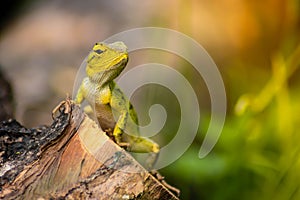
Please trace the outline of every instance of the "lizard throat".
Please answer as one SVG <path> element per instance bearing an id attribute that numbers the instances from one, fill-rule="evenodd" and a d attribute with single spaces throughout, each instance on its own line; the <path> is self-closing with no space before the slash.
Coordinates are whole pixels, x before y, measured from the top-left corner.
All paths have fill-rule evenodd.
<path id="1" fill-rule="evenodd" d="M 121 72 L 123 70 L 111 69 L 109 70 L 107 70 L 103 72 L 97 73 L 90 77 L 89 78 L 92 83 L 96 83 L 101 86 L 105 85 L 105 84 L 109 83 L 115 79 Z"/>
<path id="2" fill-rule="evenodd" d="M 123 70 L 125 67 L 127 63 L 127 60 L 122 60 L 122 61 L 106 70 L 99 72 L 92 74 L 94 75 L 89 76 L 90 81 L 94 83 L 96 83 L 101 86 L 105 85 L 105 84 L 109 83 L 115 79 L 115 78 L 119 76 L 119 75 Z"/>

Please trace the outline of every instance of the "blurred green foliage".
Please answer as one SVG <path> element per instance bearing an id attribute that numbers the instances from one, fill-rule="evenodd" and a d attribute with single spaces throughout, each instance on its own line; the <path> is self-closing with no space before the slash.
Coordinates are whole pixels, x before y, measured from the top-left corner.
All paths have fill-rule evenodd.
<path id="1" fill-rule="evenodd" d="M 205 158 L 200 160 L 197 156 L 205 131 L 205 127 L 209 122 L 209 115 L 202 117 L 202 126 L 197 139 L 185 154 L 172 165 L 161 171 L 171 182 L 182 190 L 182 199 L 207 199 L 211 200 L 238 199 L 274 199 L 278 200 L 295 199 L 300 199 L 300 151 L 298 125 L 300 121 L 299 69 L 300 61 L 299 2 L 293 1 L 282 2 L 284 8 L 293 8 L 294 12 L 286 13 L 286 18 L 293 17 L 293 23 L 280 25 L 288 29 L 282 30 L 280 35 L 270 35 L 270 30 L 266 31 L 263 36 L 254 41 L 251 47 L 243 49 L 219 62 L 226 85 L 228 100 L 228 113 L 225 125 L 221 136 L 213 151 Z M 263 21 L 264 17 L 256 14 L 257 19 Z"/>

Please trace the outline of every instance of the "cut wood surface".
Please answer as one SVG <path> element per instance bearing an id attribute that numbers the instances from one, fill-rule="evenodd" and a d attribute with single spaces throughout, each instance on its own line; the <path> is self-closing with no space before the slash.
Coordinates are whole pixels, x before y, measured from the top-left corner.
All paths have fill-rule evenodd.
<path id="1" fill-rule="evenodd" d="M 33 130 L 24 128 L 14 120 L 3 122 L 0 127 L 1 153 L 0 171 L 1 183 L 0 198 L 3 199 L 152 199 L 159 199 L 174 200 L 178 198 L 172 193 L 159 181 L 146 170 L 125 151 L 113 142 L 98 126 L 95 122 L 85 115 L 78 106 L 67 100 L 60 105 L 58 111 L 58 115 L 51 126 Z M 19 148 L 15 149 L 16 143 Z M 11 144 L 15 144 L 12 148 Z"/>

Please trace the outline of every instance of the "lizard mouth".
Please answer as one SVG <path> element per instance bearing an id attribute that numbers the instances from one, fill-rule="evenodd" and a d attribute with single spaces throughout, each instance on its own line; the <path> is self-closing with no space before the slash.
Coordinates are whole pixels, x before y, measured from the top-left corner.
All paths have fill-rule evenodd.
<path id="1" fill-rule="evenodd" d="M 122 59 L 118 58 L 117 60 L 116 58 L 117 62 L 115 62 L 115 59 L 112 63 L 111 68 L 110 66 L 110 68 L 106 70 L 106 72 L 110 72 L 116 75 L 114 78 L 116 77 L 122 72 L 126 65 L 128 61 L 128 57 L 126 56 L 127 57 L 122 57 Z M 113 64 L 113 63 L 115 63 L 117 64 Z"/>
<path id="2" fill-rule="evenodd" d="M 125 68 L 126 65 L 128 61 L 128 55 L 124 53 L 122 54 L 116 58 L 112 60 L 111 64 L 110 65 L 111 67 L 109 68 L 121 68 L 119 67 Z"/>

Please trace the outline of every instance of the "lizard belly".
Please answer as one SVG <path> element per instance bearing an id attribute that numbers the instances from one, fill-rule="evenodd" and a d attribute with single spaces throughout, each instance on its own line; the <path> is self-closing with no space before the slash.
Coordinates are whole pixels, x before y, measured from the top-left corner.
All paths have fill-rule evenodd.
<path id="1" fill-rule="evenodd" d="M 113 130 L 115 126 L 116 123 L 111 109 L 109 105 L 101 104 L 95 106 L 95 111 L 97 119 L 101 127 L 104 131 L 108 129 L 109 129 Z"/>

